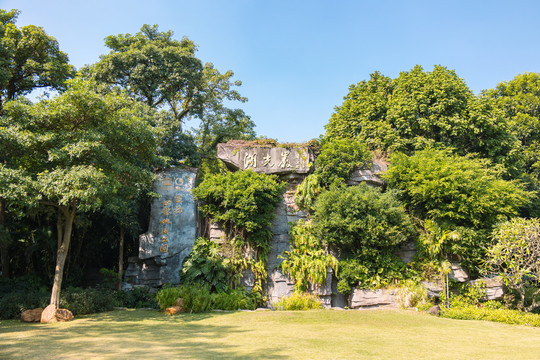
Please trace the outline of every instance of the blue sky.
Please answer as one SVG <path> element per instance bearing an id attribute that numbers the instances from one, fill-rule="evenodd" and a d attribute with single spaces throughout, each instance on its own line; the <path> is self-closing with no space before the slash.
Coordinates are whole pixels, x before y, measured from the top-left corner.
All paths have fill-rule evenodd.
<path id="1" fill-rule="evenodd" d="M 392 78 L 420 63 L 428 71 L 438 64 L 454 69 L 475 93 L 525 72 L 540 72 L 540 1 L 383 1 L 294 1 L 216 0 L 212 1 L 156 0 L 152 1 L 96 0 L 89 1 L 69 0 L 54 1 L 38 0 L 0 0 L 0 9 L 21 9 L 17 26 L 32 24 L 41 26 L 59 41 L 61 49 L 68 53 L 71 63 L 77 67 L 96 62 L 100 55 L 108 52 L 103 39 L 111 34 L 136 33 L 143 24 L 158 24 L 161 30 L 173 30 L 177 39 L 186 36 L 199 45 L 198 57 L 205 62 L 212 62 L 220 71 L 233 70 L 237 79 L 243 82 L 239 92 L 250 100 L 245 104 L 239 104 L 256 124 L 256 133 L 285 142 L 305 141 L 324 133 L 324 126 L 347 92 L 349 85 L 368 79 L 370 74 L 377 70 Z"/>

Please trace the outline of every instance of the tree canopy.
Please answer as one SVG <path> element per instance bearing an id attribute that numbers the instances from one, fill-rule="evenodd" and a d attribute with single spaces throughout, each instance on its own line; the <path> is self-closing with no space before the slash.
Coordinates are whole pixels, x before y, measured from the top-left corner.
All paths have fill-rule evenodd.
<path id="1" fill-rule="evenodd" d="M 10 102 L 6 104 L 4 116 L 0 117 L 0 127 L 17 136 L 12 137 L 13 143 L 7 143 L 7 148 L 21 149 L 13 170 L 3 166 L 1 173 L 18 170 L 19 176 L 31 183 L 32 194 L 41 204 L 55 207 L 58 211 L 58 243 L 57 262 L 51 304 L 58 305 L 64 263 L 69 249 L 74 218 L 78 212 L 96 210 L 120 192 L 135 196 L 152 182 L 153 170 L 149 165 L 155 163 L 156 136 L 145 115 L 149 114 L 145 107 L 122 95 L 99 92 L 97 86 L 90 82 L 77 79 L 68 82 L 68 90 L 52 100 L 43 100 L 38 103 Z M 7 192 L 0 189 L 0 196 L 10 196 L 9 187 Z"/>
<path id="2" fill-rule="evenodd" d="M 68 63 L 68 55 L 61 51 L 55 38 L 47 35 L 43 28 L 34 25 L 30 25 L 18 28 L 15 24 L 19 12 L 15 10 L 7 11 L 0 9 L 0 110 L 6 101 L 14 99 L 18 96 L 23 96 L 38 88 L 50 87 L 56 89 L 64 87 L 65 80 L 74 75 L 74 67 Z"/>
<path id="3" fill-rule="evenodd" d="M 417 65 L 408 72 L 403 72 L 394 80 L 377 72 L 373 73 L 368 81 L 362 81 L 350 87 L 342 105 L 337 108 L 326 127 L 326 136 L 331 139 L 356 137 L 374 150 L 410 152 L 433 146 L 450 147 L 461 154 L 472 153 L 504 163 L 510 164 L 509 155 L 518 144 L 503 113 L 499 111 L 491 99 L 483 97 L 476 97 L 461 78 L 453 71 L 441 66 L 435 66 L 432 72 L 425 72 L 422 67 Z"/>

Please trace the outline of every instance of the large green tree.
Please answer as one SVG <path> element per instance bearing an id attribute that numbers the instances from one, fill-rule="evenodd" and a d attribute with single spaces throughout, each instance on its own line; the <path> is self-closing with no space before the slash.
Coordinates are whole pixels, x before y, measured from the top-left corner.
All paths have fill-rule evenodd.
<path id="1" fill-rule="evenodd" d="M 199 148 L 199 157 L 212 156 L 216 143 L 234 138 L 254 137 L 253 122 L 240 109 L 231 109 L 225 106 L 225 102 L 233 101 L 246 102 L 246 98 L 241 96 L 235 88 L 241 85 L 241 81 L 232 81 L 234 74 L 231 70 L 221 74 L 211 63 L 204 64 L 195 55 L 197 47 L 192 41 L 185 37 L 180 40 L 173 39 L 173 31 L 160 32 L 157 26 L 144 25 L 136 35 L 126 34 L 106 37 L 106 46 L 112 50 L 88 69 L 87 73 L 99 82 L 125 90 L 134 98 L 154 108 L 166 112 L 161 123 L 167 130 L 160 146 L 161 153 L 172 158 L 184 157 L 188 159 L 193 159 L 190 142 L 196 143 Z M 184 124 L 191 119 L 200 119 L 200 125 L 193 135 L 184 132 Z"/>
<path id="2" fill-rule="evenodd" d="M 41 27 L 30 25 L 18 28 L 15 24 L 19 11 L 15 10 L 6 11 L 0 8 L 0 116 L 6 102 L 27 94 L 38 88 L 47 88 L 60 89 L 64 87 L 65 80 L 74 75 L 74 67 L 68 63 L 68 56 L 59 49 L 58 43 L 55 38 L 48 35 Z M 8 201 L 14 201 L 21 200 L 26 190 L 15 190 L 4 192 L 7 196 L 0 196 L 0 249 L 2 264 L 2 277 L 8 277 L 10 272 L 8 251 L 9 239 L 9 233 L 6 229 L 6 222 Z M 0 148 L 0 161 L 6 170 L 1 173 L 0 182 L 12 182 L 14 176 L 18 176 L 21 183 L 22 181 L 15 167 L 11 166 L 17 159 L 8 157 L 8 153 L 15 153 L 18 157 L 16 149 L 6 149 L 6 138 L 14 135 L 5 133 L 1 135 Z M 16 142 L 9 142 L 13 145 Z M 5 189 L 9 188 L 4 184 Z"/>
<path id="3" fill-rule="evenodd" d="M 15 24 L 19 12 L 15 10 L 7 11 L 0 9 L 0 111 L 5 102 L 14 99 L 18 96 L 25 95 L 37 88 L 63 88 L 66 79 L 74 75 L 74 67 L 68 63 L 68 56 L 59 49 L 58 43 L 54 37 L 47 35 L 43 28 L 34 25 L 30 25 L 18 28 Z"/>
<path id="4" fill-rule="evenodd" d="M 149 113 L 146 107 L 121 94 L 108 94 L 98 90 L 96 84 L 78 79 L 68 83 L 68 90 L 52 100 L 44 100 L 34 105 L 23 102 L 10 102 L 6 105 L 5 114 L 0 120 L 0 127 L 11 133 L 21 135 L 13 139 L 24 138 L 23 142 L 14 142 L 13 148 L 22 147 L 22 154 L 17 163 L 20 176 L 30 181 L 34 196 L 43 205 L 51 206 L 57 209 L 58 248 L 54 280 L 50 304 L 58 305 L 65 261 L 68 253 L 75 218 L 78 213 L 97 209 L 121 192 L 123 198 L 136 195 L 153 181 L 153 170 L 149 165 L 155 163 L 156 136 L 146 117 Z"/>
<path id="5" fill-rule="evenodd" d="M 395 79 L 391 79 L 377 72 L 371 75 L 370 79 L 351 86 L 343 104 L 337 108 L 326 127 L 326 136 L 331 139 L 357 137 L 374 149 L 389 151 L 398 150 L 404 152 L 410 152 L 432 146 L 452 147 L 460 154 L 476 153 L 511 166 L 513 160 L 508 157 L 518 144 L 503 114 L 491 99 L 483 97 L 476 97 L 461 78 L 453 71 L 441 66 L 435 66 L 432 72 L 424 71 L 421 66 L 416 66 L 408 72 L 403 72 Z"/>
<path id="6" fill-rule="evenodd" d="M 484 96 L 494 99 L 497 105 L 504 113 L 510 124 L 512 131 L 520 142 L 519 153 L 520 176 L 528 185 L 532 189 L 537 191 L 540 187 L 540 74 L 536 73 L 525 73 L 517 75 L 512 81 L 502 82 L 494 89 L 488 90 L 484 92 Z M 528 208 L 524 210 L 523 215 L 540 217 L 540 198 L 537 197 L 536 201 Z"/>

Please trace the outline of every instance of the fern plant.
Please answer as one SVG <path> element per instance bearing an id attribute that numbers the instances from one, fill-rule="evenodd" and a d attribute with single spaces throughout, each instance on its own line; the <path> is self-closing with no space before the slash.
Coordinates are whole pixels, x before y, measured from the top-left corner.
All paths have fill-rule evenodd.
<path id="1" fill-rule="evenodd" d="M 319 239 L 314 236 L 313 231 L 313 227 L 311 221 L 305 221 L 301 220 L 291 228 L 290 234 L 293 248 L 290 251 L 286 251 L 279 257 L 284 260 L 281 264 L 282 270 L 290 276 L 295 281 L 294 290 L 302 292 L 308 290 L 310 283 L 314 285 L 317 284 L 321 285 L 325 283 L 328 269 L 330 266 L 337 274 L 338 268 L 338 260 L 333 256 L 327 253 L 321 244 Z"/>

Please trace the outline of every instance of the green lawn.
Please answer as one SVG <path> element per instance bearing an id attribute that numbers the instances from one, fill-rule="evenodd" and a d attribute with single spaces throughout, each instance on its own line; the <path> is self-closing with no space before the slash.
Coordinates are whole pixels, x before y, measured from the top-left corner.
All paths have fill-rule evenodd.
<path id="1" fill-rule="evenodd" d="M 186 358 L 205 359 L 233 358 L 254 359 L 514 359 L 540 359 L 540 329 L 487 322 L 443 319 L 412 311 L 383 310 L 365 311 L 341 311 L 323 310 L 303 312 L 224 312 L 170 316 L 151 310 L 121 310 L 78 318 L 70 323 L 44 324 L 25 324 L 13 320 L 0 322 L 0 359 L 182 359 Z"/>

